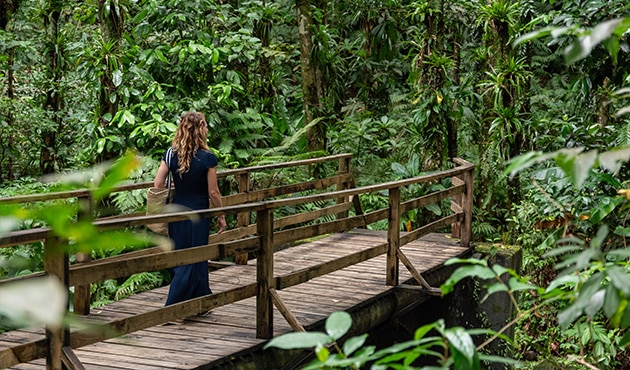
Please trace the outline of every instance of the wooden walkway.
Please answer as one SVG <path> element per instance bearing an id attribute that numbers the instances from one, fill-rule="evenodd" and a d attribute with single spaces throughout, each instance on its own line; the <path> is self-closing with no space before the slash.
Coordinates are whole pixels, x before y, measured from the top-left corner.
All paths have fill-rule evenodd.
<path id="1" fill-rule="evenodd" d="M 239 357 L 261 351 L 267 340 L 256 338 L 256 298 L 252 297 L 214 309 L 207 317 L 190 317 L 182 325 L 165 325 L 148 328 L 123 336 L 75 349 L 75 354 L 86 369 L 193 369 L 236 368 Z M 313 279 L 307 282 L 278 291 L 286 305 L 307 330 L 317 327 L 334 311 L 344 310 L 351 313 L 359 307 L 372 303 L 395 288 L 386 285 L 386 255 L 381 255 L 366 261 Z M 365 250 L 387 241 L 387 233 L 357 229 L 350 232 L 333 234 L 321 239 L 274 252 L 274 272 L 276 276 L 321 265 L 347 255 Z M 459 242 L 443 234 L 432 233 L 405 245 L 400 248 L 419 272 L 424 273 L 439 268 L 448 258 L 469 254 L 470 248 L 460 246 Z M 157 309 L 164 305 L 168 287 L 161 287 L 93 310 L 86 320 L 90 322 L 108 322 Z M 256 282 L 256 260 L 251 260 L 245 265 L 235 265 L 211 272 L 209 276 L 211 288 L 217 293 Z M 0 349 L 43 338 L 44 329 L 11 331 L 0 335 Z M 284 317 L 274 308 L 274 336 L 293 331 Z M 45 369 L 45 358 L 11 367 L 11 369 Z M 414 280 L 401 263 L 400 268 L 400 283 Z"/>

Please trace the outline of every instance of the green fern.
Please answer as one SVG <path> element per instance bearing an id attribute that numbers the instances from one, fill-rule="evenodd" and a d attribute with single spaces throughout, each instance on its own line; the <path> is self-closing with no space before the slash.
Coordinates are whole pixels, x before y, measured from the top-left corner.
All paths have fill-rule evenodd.
<path id="1" fill-rule="evenodd" d="M 138 293 L 149 290 L 162 286 L 163 280 L 159 273 L 153 272 L 143 272 L 131 276 L 122 284 L 118 288 L 114 296 L 115 301 Z"/>

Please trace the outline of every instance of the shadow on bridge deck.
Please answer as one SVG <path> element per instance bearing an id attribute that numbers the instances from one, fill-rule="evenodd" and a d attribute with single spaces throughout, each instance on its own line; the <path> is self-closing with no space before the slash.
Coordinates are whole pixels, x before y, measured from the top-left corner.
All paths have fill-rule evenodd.
<path id="1" fill-rule="evenodd" d="M 256 338 L 256 303 L 254 297 L 214 309 L 208 316 L 187 318 L 183 324 L 157 326 L 76 349 L 76 355 L 86 369 L 210 369 L 214 368 L 263 369 L 279 368 L 291 360 L 290 353 L 273 349 L 263 350 L 266 340 Z M 350 312 L 354 319 L 353 333 L 364 332 L 388 319 L 397 312 L 424 300 L 426 295 L 418 291 L 387 286 L 385 272 L 386 256 L 382 255 L 358 264 L 312 279 L 307 282 L 278 291 L 287 307 L 307 330 L 320 329 L 328 315 L 339 310 Z M 350 232 L 333 234 L 324 238 L 275 252 L 274 257 L 274 272 L 279 275 L 313 267 L 386 242 L 388 233 L 356 229 Z M 407 257 L 433 286 L 440 285 L 449 274 L 443 264 L 449 258 L 469 255 L 471 248 L 461 247 L 457 241 L 443 234 L 433 233 L 405 245 L 401 248 Z M 161 287 L 93 310 L 84 320 L 91 322 L 111 321 L 163 307 L 168 287 Z M 247 265 L 235 265 L 211 272 L 209 276 L 211 287 L 215 293 L 256 282 L 256 260 L 250 260 Z M 24 330 L 10 332 L 0 335 L 0 348 L 43 337 L 43 330 L 34 331 Z M 278 310 L 274 309 L 274 336 L 293 331 Z M 45 369 L 45 358 L 18 365 L 11 369 Z M 400 265 L 400 282 L 413 281 L 412 276 Z"/>

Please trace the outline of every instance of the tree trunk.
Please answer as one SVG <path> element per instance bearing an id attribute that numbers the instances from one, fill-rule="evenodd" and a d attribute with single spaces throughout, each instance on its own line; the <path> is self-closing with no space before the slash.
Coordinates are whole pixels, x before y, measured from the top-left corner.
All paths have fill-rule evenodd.
<path id="1" fill-rule="evenodd" d="M 61 117 L 60 112 L 62 104 L 61 92 L 59 86 L 61 79 L 61 66 L 58 64 L 62 57 L 62 47 L 59 43 L 59 21 L 61 13 L 61 1 L 51 1 L 48 8 L 49 11 L 44 15 L 44 24 L 48 33 L 50 42 L 49 47 L 49 63 L 51 74 L 52 85 L 47 91 L 46 95 L 45 108 L 49 113 L 52 125 L 46 125 L 42 133 L 42 147 L 40 153 L 40 169 L 43 174 L 49 174 L 55 172 L 56 152 L 56 137 L 57 131 L 61 126 Z"/>
<path id="2" fill-rule="evenodd" d="M 14 158 L 13 154 L 14 143 L 13 128 L 15 125 L 15 119 L 11 108 L 9 110 L 6 117 L 8 129 L 7 143 L 8 151 L 7 156 L 6 179 L 10 181 L 15 179 L 14 168 Z M 9 51 L 7 67 L 7 96 L 8 100 L 12 105 L 14 98 L 14 67 L 15 47 L 11 47 Z M 18 5 L 17 0 L 13 1 L 9 0 L 0 1 L 0 29 L 6 31 L 7 29 L 10 15 L 16 11 Z M 2 172 L 0 167 L 0 183 L 2 180 Z"/>
<path id="3" fill-rule="evenodd" d="M 447 115 L 447 141 L 448 155 L 450 159 L 458 157 L 458 122 L 452 114 Z M 453 32 L 454 37 L 453 42 L 453 61 L 454 65 L 453 72 L 453 83 L 456 87 L 460 85 L 461 50 L 459 42 L 459 32 Z M 458 110 L 458 101 L 454 99 L 452 109 L 454 112 Z"/>
<path id="4" fill-rule="evenodd" d="M 273 105 L 272 104 L 272 98 L 275 94 L 271 81 L 271 65 L 268 57 L 263 53 L 260 58 L 260 73 L 261 77 L 260 82 L 260 94 L 264 103 L 262 111 L 271 113 Z M 261 40 L 261 46 L 264 48 L 268 48 L 270 44 L 271 31 L 272 27 L 272 23 L 270 19 L 263 18 L 256 21 L 254 25 L 254 35 Z M 266 6 L 266 1 L 263 1 L 263 6 Z"/>
<path id="5" fill-rule="evenodd" d="M 124 29 L 124 13 L 118 2 L 109 0 L 109 7 L 106 6 L 108 0 L 99 0 L 98 7 L 98 15 L 101 34 L 105 44 L 110 44 L 111 47 L 108 52 L 103 51 L 103 58 L 100 63 L 105 68 L 99 79 L 100 86 L 99 97 L 99 106 L 97 107 L 98 121 L 101 127 L 107 126 L 118 111 L 118 107 L 119 99 L 116 94 L 118 87 L 114 80 L 114 75 L 119 69 L 118 54 L 121 39 Z M 105 161 L 116 157 L 120 154 L 116 151 L 111 151 L 105 148 L 99 159 Z"/>
<path id="6" fill-rule="evenodd" d="M 305 125 L 308 125 L 321 115 L 321 108 L 322 86 L 321 79 L 317 77 L 318 75 L 316 67 L 311 59 L 312 43 L 312 34 L 311 29 L 313 22 L 310 10 L 310 0 L 296 0 L 296 7 L 298 23 L 298 29 L 300 41 L 301 67 L 303 101 L 305 120 Z M 308 152 L 324 151 L 326 147 L 326 131 L 324 123 L 320 121 L 312 126 L 307 132 L 307 148 Z"/>

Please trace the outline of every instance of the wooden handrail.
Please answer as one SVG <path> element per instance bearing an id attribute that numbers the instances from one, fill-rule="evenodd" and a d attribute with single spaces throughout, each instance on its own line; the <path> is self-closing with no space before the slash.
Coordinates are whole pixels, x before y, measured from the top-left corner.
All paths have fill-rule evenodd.
<path id="1" fill-rule="evenodd" d="M 218 171 L 217 174 L 218 179 L 223 179 L 232 176 L 249 173 L 261 172 L 269 170 L 291 168 L 300 166 L 304 166 L 331 161 L 337 161 L 341 159 L 348 159 L 352 157 L 352 154 L 340 154 L 336 155 L 296 161 L 248 167 Z M 26 203 L 63 199 L 87 197 L 91 195 L 91 189 L 77 189 L 72 190 L 29 195 L 14 196 L 8 197 L 0 197 L 0 205 Z M 112 193 L 142 189 L 147 189 L 153 186 L 153 182 L 143 182 L 130 184 L 120 185 L 113 188 Z"/>
<path id="2" fill-rule="evenodd" d="M 213 209 L 146 216 L 139 216 L 93 221 L 94 226 L 103 231 L 144 225 L 159 222 L 170 222 L 195 217 L 212 217 L 222 214 L 256 213 L 256 224 L 246 228 L 255 235 L 235 240 L 226 240 L 188 249 L 175 251 L 162 251 L 150 254 L 132 254 L 128 257 L 121 256 L 70 266 L 51 230 L 46 228 L 13 232 L 0 238 L 0 247 L 37 240 L 46 240 L 46 272 L 56 276 L 67 285 L 87 285 L 93 282 L 125 276 L 144 271 L 152 271 L 195 262 L 254 252 L 257 256 L 257 269 L 256 282 L 223 292 L 206 296 L 101 325 L 99 330 L 69 332 L 68 327 L 63 330 L 48 328 L 45 344 L 50 361 L 60 366 L 69 349 L 78 347 L 153 326 L 183 316 L 187 316 L 253 296 L 257 297 L 256 313 L 257 333 L 258 338 L 271 338 L 273 331 L 273 305 L 287 310 L 276 290 L 302 283 L 321 275 L 353 265 L 382 254 L 387 253 L 386 284 L 398 285 L 398 262 L 404 255 L 398 252 L 402 246 L 428 233 L 450 225 L 459 228 L 461 244 L 467 246 L 471 239 L 473 165 L 461 159 L 455 159 L 456 168 L 407 179 L 356 188 L 348 188 L 347 178 L 341 177 L 347 184 L 337 186 L 337 190 L 324 193 L 281 199 L 268 200 Z M 283 276 L 274 276 L 273 251 L 275 245 L 292 242 L 315 236 L 362 227 L 383 219 L 388 219 L 388 239 L 387 243 L 307 269 L 293 272 Z M 323 223 L 280 230 L 275 229 L 289 223 L 273 221 L 273 210 L 283 207 L 322 201 L 346 202 L 363 194 L 384 191 L 389 192 L 389 204 L 387 208 L 368 213 L 356 212 L 354 216 L 348 216 L 344 207 L 333 206 L 328 214 L 345 215 Z M 453 213 L 401 235 L 401 217 L 403 213 L 453 197 Z M 401 200 L 401 189 L 409 185 L 452 178 L 453 187 L 405 201 Z M 20 363 L 42 357 L 42 341 L 19 345 Z M 301 327 L 290 312 L 282 313 L 295 329 Z M 419 281 L 423 280 L 406 259 L 405 265 Z M 0 358 L 11 358 L 9 352 L 15 348 L 0 349 Z M 344 155 L 336 158 L 346 159 Z"/>

